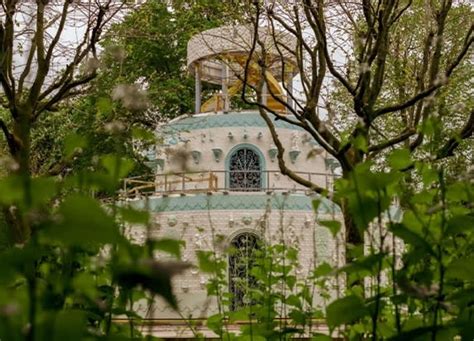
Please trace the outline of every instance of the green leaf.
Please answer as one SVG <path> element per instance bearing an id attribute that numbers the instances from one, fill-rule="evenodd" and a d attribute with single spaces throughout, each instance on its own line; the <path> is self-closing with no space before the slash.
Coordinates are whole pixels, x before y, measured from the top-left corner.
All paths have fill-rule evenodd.
<path id="1" fill-rule="evenodd" d="M 0 253 L 0 284 L 4 283 L 8 283 L 8 281 L 13 279 L 16 273 L 20 273 L 28 277 L 35 274 L 30 273 L 35 270 L 35 263 L 43 257 L 48 255 L 48 250 L 40 246 L 29 243 L 21 247 L 12 247 L 5 250 L 4 252 Z"/>
<path id="2" fill-rule="evenodd" d="M 316 278 L 326 276 L 330 274 L 333 270 L 333 268 L 326 262 L 325 262 L 321 264 L 314 270 L 314 275 Z"/>
<path id="3" fill-rule="evenodd" d="M 412 245 L 416 248 L 419 248 L 427 252 L 436 257 L 436 255 L 434 251 L 428 242 L 421 236 L 416 232 L 409 229 L 403 224 L 391 224 L 391 230 L 394 235 L 400 238 L 405 242 Z"/>
<path id="4" fill-rule="evenodd" d="M 355 148 L 366 153 L 368 152 L 368 146 L 367 141 L 365 137 L 361 135 L 359 135 L 353 140 L 353 144 Z"/>
<path id="5" fill-rule="evenodd" d="M 0 203 L 6 205 L 14 204 L 25 207 L 27 200 L 25 188 L 26 185 L 23 177 L 17 175 L 13 175 L 0 179 Z M 41 205 L 48 204 L 53 197 L 57 194 L 57 183 L 53 178 L 43 177 L 29 179 L 30 192 L 29 199 L 31 207 L 36 207 Z"/>
<path id="6" fill-rule="evenodd" d="M 268 340 L 266 337 L 253 333 L 250 335 L 244 334 L 239 336 L 237 339 L 237 340 L 242 341 L 266 341 Z M 255 327 L 252 329 L 256 329 Z"/>
<path id="7" fill-rule="evenodd" d="M 296 249 L 292 247 L 288 247 L 286 251 L 286 258 L 291 261 L 297 261 L 298 259 L 298 253 L 297 249 Z"/>
<path id="8" fill-rule="evenodd" d="M 184 246 L 184 241 L 177 240 L 173 239 L 163 238 L 164 239 L 160 239 L 153 242 L 154 248 L 158 250 L 163 251 L 172 255 L 179 259 L 181 258 L 181 247 Z"/>
<path id="9" fill-rule="evenodd" d="M 448 220 L 447 225 L 446 234 L 450 235 L 455 234 L 466 232 L 470 232 L 474 231 L 474 216 L 470 215 L 456 215 Z"/>
<path id="10" fill-rule="evenodd" d="M 302 307 L 302 303 L 299 298 L 299 297 L 293 294 L 290 294 L 286 299 L 286 304 L 292 306 L 294 306 L 300 308 Z"/>
<path id="11" fill-rule="evenodd" d="M 421 130 L 425 135 L 430 136 L 435 135 L 436 131 L 439 131 L 440 121 L 438 118 L 432 116 L 430 117 L 423 122 L 425 123 L 421 125 Z"/>
<path id="12" fill-rule="evenodd" d="M 367 272 L 370 274 L 376 274 L 378 270 L 378 264 L 382 261 L 386 254 L 384 253 L 379 253 L 375 254 L 371 254 L 362 257 L 354 261 L 338 270 L 348 273 L 352 273 Z"/>
<path id="13" fill-rule="evenodd" d="M 446 196 L 448 200 L 456 202 L 469 201 L 469 194 L 472 190 L 471 184 L 463 182 L 457 182 L 447 187 L 449 188 L 447 188 Z"/>
<path id="14" fill-rule="evenodd" d="M 395 341 L 416 340 L 430 340 L 433 330 L 433 326 L 424 326 L 408 330 L 389 338 L 390 341 Z M 444 325 L 445 326 L 438 326 L 437 331 L 438 336 L 435 340 L 453 340 L 453 338 L 456 334 L 455 330 L 448 326 Z M 452 334 L 454 330 L 454 335 Z"/>
<path id="15" fill-rule="evenodd" d="M 93 275 L 89 273 L 85 272 L 81 273 L 74 277 L 73 282 L 73 288 L 78 292 L 83 293 L 87 297 L 92 300 L 97 299 L 98 293 L 96 285 L 96 281 Z"/>
<path id="16" fill-rule="evenodd" d="M 109 98 L 105 97 L 101 97 L 97 99 L 96 106 L 98 113 L 105 117 L 112 112 L 113 107 L 113 103 L 112 102 Z"/>
<path id="17" fill-rule="evenodd" d="M 318 209 L 321 203 L 321 200 L 317 199 L 313 199 L 315 200 L 312 200 L 312 204 L 313 210 L 314 212 L 318 212 Z"/>
<path id="18" fill-rule="evenodd" d="M 411 155 L 410 151 L 407 149 L 397 149 L 391 153 L 388 158 L 389 165 L 393 168 L 391 169 L 399 170 L 404 169 L 411 165 L 412 164 Z"/>
<path id="19" fill-rule="evenodd" d="M 148 260 L 144 260 L 137 264 L 122 265 L 114 269 L 114 278 L 123 286 L 130 289 L 140 287 L 150 291 L 151 293 L 159 295 L 165 299 L 169 305 L 176 309 L 177 309 L 177 302 L 172 290 L 171 280 L 173 276 L 179 274 L 189 267 L 189 264 L 181 262 L 158 262 L 152 259 Z"/>
<path id="20" fill-rule="evenodd" d="M 331 341 L 334 339 L 329 336 L 324 334 L 319 333 L 315 333 L 311 339 L 313 341 Z"/>
<path id="21" fill-rule="evenodd" d="M 58 313 L 55 320 L 54 325 L 54 331 L 52 339 L 56 341 L 61 341 L 66 340 L 71 341 L 78 340 L 83 340 L 87 334 L 86 316 L 85 312 L 77 310 L 66 310 Z"/>
<path id="22" fill-rule="evenodd" d="M 321 220 L 323 221 L 319 221 L 319 224 L 328 228 L 331 232 L 334 237 L 337 235 L 341 228 L 341 222 L 334 220 Z"/>
<path id="23" fill-rule="evenodd" d="M 249 320 L 251 315 L 252 315 L 249 307 L 245 307 L 233 312 L 229 312 L 229 322 L 242 321 L 247 321 Z"/>
<path id="24" fill-rule="evenodd" d="M 141 140 L 153 142 L 156 138 L 154 133 L 148 130 L 142 128 L 134 127 L 132 130 L 132 134 L 133 138 Z"/>
<path id="25" fill-rule="evenodd" d="M 297 325 L 303 325 L 306 323 L 307 317 L 304 313 L 304 312 L 298 309 L 293 309 L 295 310 L 290 311 L 289 316 L 294 322 Z"/>
<path id="26" fill-rule="evenodd" d="M 285 280 L 287 285 L 290 290 L 294 290 L 293 289 L 296 283 L 296 277 L 292 275 L 289 275 L 285 277 Z"/>
<path id="27" fill-rule="evenodd" d="M 349 209 L 352 214 L 355 223 L 359 230 L 364 231 L 368 228 L 368 226 L 372 221 L 377 216 L 379 212 L 379 208 L 377 200 L 371 196 L 367 195 L 354 195 L 349 196 Z"/>
<path id="28" fill-rule="evenodd" d="M 116 182 L 123 178 L 127 176 L 134 167 L 134 163 L 132 160 L 115 155 L 107 155 L 101 158 L 101 164 L 113 178 Z"/>
<path id="29" fill-rule="evenodd" d="M 208 273 L 215 273 L 217 270 L 216 261 L 213 260 L 214 256 L 214 254 L 210 251 L 206 251 L 198 250 L 197 253 L 199 268 L 202 271 Z"/>
<path id="30" fill-rule="evenodd" d="M 45 231 L 48 237 L 62 242 L 69 245 L 79 245 L 93 243 L 97 243 L 101 244 L 118 242 L 120 239 L 119 231 L 112 217 L 108 215 L 97 201 L 88 197 L 77 195 L 72 195 L 65 200 L 59 208 L 58 215 L 59 223 L 50 226 Z"/>
<path id="31" fill-rule="evenodd" d="M 120 207 L 119 206 L 118 211 L 124 221 L 134 224 L 140 224 L 144 225 L 148 224 L 150 216 L 149 212 L 135 209 L 128 207 Z"/>
<path id="32" fill-rule="evenodd" d="M 371 169 L 372 164 L 369 162 L 358 165 L 344 181 L 337 181 L 337 193 L 338 199 L 346 201 L 348 209 L 352 216 L 355 224 L 360 231 L 365 231 L 370 223 L 379 215 L 386 211 L 392 201 L 391 194 L 398 185 L 401 175 L 399 172 L 379 173 L 374 173 Z"/>
<path id="33" fill-rule="evenodd" d="M 434 182 L 438 180 L 438 174 L 435 169 L 432 168 L 425 163 L 421 165 L 421 171 L 422 179 L 423 183 L 427 186 Z"/>
<path id="34" fill-rule="evenodd" d="M 337 300 L 328 305 L 326 312 L 327 314 L 327 323 L 331 330 L 335 329 L 334 328 L 344 324 L 351 323 L 367 315 L 368 311 L 360 297 L 354 295 L 350 295 Z"/>
<path id="35" fill-rule="evenodd" d="M 207 320 L 207 327 L 218 334 L 220 333 L 223 327 L 223 318 L 221 314 L 214 314 L 216 315 L 211 315 Z"/>
<path id="36" fill-rule="evenodd" d="M 49 203 L 58 192 L 58 187 L 57 183 L 54 178 L 48 177 L 39 177 L 31 179 L 31 186 L 32 206 L 37 206 Z"/>
<path id="37" fill-rule="evenodd" d="M 446 269 L 446 277 L 451 278 L 455 278 L 470 281 L 474 281 L 474 272 L 472 269 L 474 262 L 474 257 L 468 257 L 466 258 L 456 259 L 449 264 Z"/>
<path id="38" fill-rule="evenodd" d="M 0 178 L 0 203 L 7 205 L 20 202 L 24 200 L 24 192 L 23 188 L 22 177 L 13 175 L 8 177 Z"/>
<path id="39" fill-rule="evenodd" d="M 80 153 L 87 145 L 87 139 L 84 137 L 77 134 L 71 134 L 67 136 L 66 137 L 64 143 L 64 153 L 65 157 L 69 159 L 77 153 Z"/>

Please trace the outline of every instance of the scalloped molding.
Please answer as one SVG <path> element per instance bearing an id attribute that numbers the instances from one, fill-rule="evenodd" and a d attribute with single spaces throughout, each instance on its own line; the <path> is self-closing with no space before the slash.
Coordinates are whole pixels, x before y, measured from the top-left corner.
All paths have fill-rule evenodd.
<path id="1" fill-rule="evenodd" d="M 231 127 L 261 127 L 268 128 L 266 123 L 260 115 L 259 113 L 245 112 L 238 113 L 234 112 L 233 113 L 198 116 L 185 117 L 169 123 L 164 126 L 163 130 L 168 133 L 183 132 L 194 130 L 214 128 Z M 281 120 L 275 120 L 274 116 L 272 119 L 276 128 L 304 131 L 304 129 Z M 290 114 L 287 118 L 291 118 Z"/>
<path id="2" fill-rule="evenodd" d="M 305 195 L 293 194 L 286 195 L 281 193 L 271 195 L 265 194 L 251 194 L 247 195 L 241 194 L 232 194 L 225 195 L 218 193 L 213 195 L 199 194 L 180 197 L 150 197 L 148 200 L 148 206 L 152 212 L 196 211 L 207 210 L 234 210 L 238 211 L 253 210 L 264 210 L 268 208 L 279 210 L 292 210 L 313 212 L 312 200 L 318 198 L 322 201 L 318 208 L 318 213 L 324 214 L 341 213 L 340 208 L 329 200 L 317 197 L 312 198 Z M 145 209 L 145 200 L 141 199 L 130 201 L 130 204 L 137 208 Z"/>

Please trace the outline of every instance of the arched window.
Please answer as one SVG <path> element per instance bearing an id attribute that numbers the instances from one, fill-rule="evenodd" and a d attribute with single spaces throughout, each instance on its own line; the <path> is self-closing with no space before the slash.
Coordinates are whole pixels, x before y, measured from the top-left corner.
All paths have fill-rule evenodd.
<path id="1" fill-rule="evenodd" d="M 231 310 L 234 311 L 239 309 L 252 303 L 252 301 L 248 294 L 250 288 L 255 288 L 257 283 L 255 278 L 251 275 L 250 271 L 255 264 L 256 256 L 256 252 L 259 248 L 259 239 L 254 233 L 243 233 L 236 236 L 231 242 L 231 247 L 229 253 L 229 290 L 232 295 Z"/>
<path id="2" fill-rule="evenodd" d="M 232 189 L 242 191 L 254 191 L 262 188 L 262 161 L 257 153 L 249 147 L 244 147 L 236 150 L 230 155 L 229 164 L 229 188 Z"/>

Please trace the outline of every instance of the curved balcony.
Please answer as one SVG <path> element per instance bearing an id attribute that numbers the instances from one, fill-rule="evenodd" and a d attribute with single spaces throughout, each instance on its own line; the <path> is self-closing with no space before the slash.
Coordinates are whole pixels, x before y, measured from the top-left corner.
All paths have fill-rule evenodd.
<path id="1" fill-rule="evenodd" d="M 128 178 L 124 180 L 122 195 L 127 198 L 156 195 L 181 194 L 206 193 L 221 192 L 225 193 L 232 192 L 271 192 L 275 191 L 284 192 L 293 192 L 308 193 L 308 188 L 297 183 L 277 170 L 253 171 L 235 171 L 213 170 L 211 171 L 159 174 L 154 177 L 156 178 L 140 176 Z M 330 173 L 295 172 L 295 174 L 329 190 L 333 189 L 334 175 Z"/>

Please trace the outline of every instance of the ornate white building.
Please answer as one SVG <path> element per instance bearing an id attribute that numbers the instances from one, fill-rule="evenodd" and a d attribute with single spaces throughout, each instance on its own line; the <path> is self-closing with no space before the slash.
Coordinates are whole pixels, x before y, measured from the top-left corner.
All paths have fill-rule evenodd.
<path id="1" fill-rule="evenodd" d="M 258 239 L 268 243 L 283 242 L 296 247 L 299 251 L 301 268 L 297 269 L 297 276 L 306 276 L 315 265 L 324 262 L 335 264 L 343 261 L 343 246 L 323 227 L 318 226 L 317 220 L 341 219 L 340 209 L 327 200 L 323 200 L 315 213 L 312 202 L 315 194 L 283 175 L 278 168 L 277 151 L 266 123 L 257 110 L 239 110 L 234 108 L 242 89 L 242 77 L 251 39 L 251 31 L 243 27 L 222 27 L 204 32 L 194 37 L 188 44 L 188 69 L 196 75 L 196 113 L 175 119 L 159 129 L 158 134 L 163 141 L 157 147 L 153 162 L 156 166 L 156 178 L 152 184 L 136 179 L 129 179 L 127 185 L 130 203 L 136 207 L 147 208 L 152 214 L 154 221 L 153 238 L 169 237 L 185 241 L 183 259 L 196 264 L 196 250 L 215 250 L 220 254 L 230 245 L 248 250 Z M 324 150 L 302 129 L 285 121 L 273 119 L 273 123 L 285 148 L 284 160 L 297 174 L 323 187 L 331 188 L 333 181 L 333 162 Z M 192 268 L 177 278 L 174 284 L 182 315 L 176 313 L 163 302 L 157 302 L 148 316 L 156 319 L 156 335 L 166 336 L 167 325 L 176 335 L 176 326 L 170 327 L 169 321 L 186 317 L 200 319 L 216 312 L 215 302 L 206 295 L 207 276 Z M 267 79 L 270 91 L 284 101 L 289 101 L 291 86 L 284 89 L 280 86 L 283 76 L 286 84 L 291 84 L 298 70 L 293 61 L 270 47 L 267 52 L 273 60 Z M 234 284 L 236 276 L 247 276 L 231 257 L 228 261 L 229 290 L 235 294 L 233 305 L 239 306 L 239 293 Z M 217 85 L 221 88 L 208 101 L 201 101 L 201 82 Z M 268 96 L 263 99 L 272 109 L 286 115 L 284 107 L 273 97 Z M 282 77 L 278 71 L 281 66 L 281 57 L 291 67 Z M 247 82 L 256 84 L 258 77 L 249 70 Z M 262 29 L 261 38 L 270 39 Z"/>

